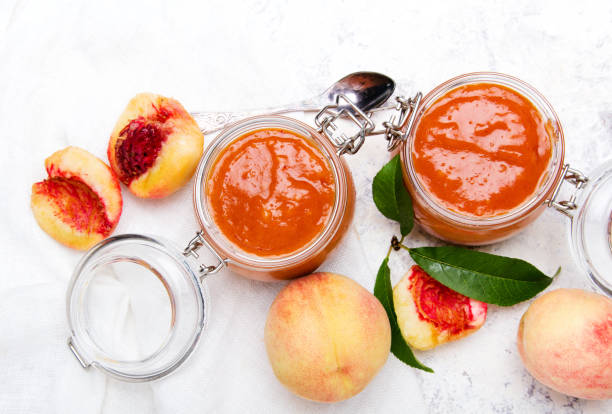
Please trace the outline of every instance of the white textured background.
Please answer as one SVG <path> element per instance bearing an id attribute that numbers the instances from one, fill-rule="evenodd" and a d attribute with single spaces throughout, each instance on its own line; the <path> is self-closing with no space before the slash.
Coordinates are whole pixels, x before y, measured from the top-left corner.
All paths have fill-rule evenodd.
<path id="1" fill-rule="evenodd" d="M 83 371 L 66 349 L 65 288 L 81 253 L 60 246 L 38 228 L 29 209 L 30 185 L 44 178 L 44 158 L 67 145 L 79 145 L 105 160 L 108 137 L 118 115 L 135 92 L 152 91 L 177 98 L 190 110 L 224 110 L 277 105 L 315 95 L 344 74 L 358 70 L 377 70 L 397 79 L 401 93 L 425 92 L 454 75 L 488 69 L 514 75 L 537 87 L 551 102 L 564 125 L 568 162 L 587 173 L 597 164 L 612 158 L 612 2 L 524 1 L 448 2 L 369 1 L 317 2 L 140 1 L 101 1 L 97 2 L 0 0 L 0 135 L 2 139 L 0 189 L 0 413 L 271 412 L 379 412 L 612 413 L 612 402 L 593 402 L 566 397 L 537 384 L 523 368 L 515 347 L 516 326 L 528 303 L 509 308 L 490 307 L 489 319 L 481 330 L 468 338 L 417 356 L 437 371 L 434 375 L 410 369 L 392 357 L 365 391 L 347 402 L 326 406 L 301 400 L 284 389 L 274 378 L 263 347 L 263 326 L 268 306 L 283 285 L 257 283 L 229 274 L 210 279 L 213 314 L 203 342 L 185 366 L 167 379 L 151 384 L 125 384 L 107 378 L 95 370 Z M 397 227 L 378 214 L 371 200 L 371 179 L 387 158 L 381 137 L 370 139 L 359 154 L 349 159 L 358 188 L 355 221 L 346 240 L 322 268 L 346 273 L 371 290 L 377 268 Z M 592 288 L 571 258 L 565 217 L 550 210 L 520 236 L 482 250 L 523 258 L 551 275 L 559 265 L 564 270 L 552 287 Z M 183 246 L 196 229 L 191 202 L 191 185 L 163 201 L 140 201 L 124 191 L 124 211 L 116 233 L 145 232 L 162 235 Z M 394 282 L 410 265 L 408 256 L 396 252 L 392 265 Z M 415 246 L 437 243 L 416 229 L 408 243 Z M 353 256 L 366 257 L 358 267 Z"/>

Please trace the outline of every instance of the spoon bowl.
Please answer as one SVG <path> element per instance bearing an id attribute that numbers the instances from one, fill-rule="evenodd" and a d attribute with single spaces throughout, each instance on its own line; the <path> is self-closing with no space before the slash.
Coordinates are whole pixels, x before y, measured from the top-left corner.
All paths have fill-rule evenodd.
<path id="1" fill-rule="evenodd" d="M 383 74 L 372 72 L 355 72 L 344 77 L 329 87 L 324 93 L 330 103 L 335 103 L 339 95 L 343 94 L 357 106 L 362 111 L 366 112 L 383 104 L 393 93 L 395 89 L 395 82 L 390 78 Z"/>

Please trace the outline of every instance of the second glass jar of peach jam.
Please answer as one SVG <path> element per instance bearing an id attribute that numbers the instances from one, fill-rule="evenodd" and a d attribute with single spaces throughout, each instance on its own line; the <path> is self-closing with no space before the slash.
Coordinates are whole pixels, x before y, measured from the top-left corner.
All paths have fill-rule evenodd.
<path id="1" fill-rule="evenodd" d="M 208 148 L 197 169 L 194 193 L 194 205 L 204 240 L 229 269 L 247 277 L 260 280 L 283 280 L 312 272 L 319 266 L 345 233 L 353 215 L 355 192 L 353 181 L 346 162 L 337 154 L 337 148 L 324 136 L 309 126 L 294 119 L 278 116 L 260 116 L 238 122 L 222 132 Z"/>
<path id="2" fill-rule="evenodd" d="M 456 77 L 433 89 L 415 106 L 412 118 L 403 125 L 404 139 L 399 150 L 401 156 L 405 183 L 413 199 L 415 219 L 425 231 L 443 240 L 464 245 L 483 245 L 503 240 L 517 233 L 541 214 L 564 175 L 564 139 L 561 125 L 552 107 L 538 91 L 519 79 L 499 73 L 472 73 Z"/>

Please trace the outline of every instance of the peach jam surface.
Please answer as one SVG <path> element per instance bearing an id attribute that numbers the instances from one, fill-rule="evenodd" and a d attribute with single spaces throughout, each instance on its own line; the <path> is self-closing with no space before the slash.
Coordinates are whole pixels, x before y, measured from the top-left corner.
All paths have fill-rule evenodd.
<path id="1" fill-rule="evenodd" d="M 488 83 L 461 85 L 436 100 L 423 114 L 416 128 L 411 156 L 415 172 L 427 192 L 443 207 L 465 215 L 483 217 L 500 215 L 518 207 L 534 194 L 545 179 L 552 153 L 552 144 L 546 123 L 532 103 L 519 93 L 504 86 Z"/>
<path id="2" fill-rule="evenodd" d="M 284 255 L 300 250 L 322 232 L 331 214 L 335 201 L 335 180 L 330 164 L 322 153 L 306 138 L 288 130 L 270 128 L 249 132 L 235 140 L 220 153 L 211 171 L 206 188 L 207 196 L 215 223 L 227 238 L 245 252 L 261 256 L 273 256 Z"/>

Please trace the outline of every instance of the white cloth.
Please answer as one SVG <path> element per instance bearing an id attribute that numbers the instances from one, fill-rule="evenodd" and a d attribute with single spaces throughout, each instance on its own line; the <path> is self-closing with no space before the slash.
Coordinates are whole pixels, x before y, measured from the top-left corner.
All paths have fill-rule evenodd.
<path id="1" fill-rule="evenodd" d="M 363 393 L 345 402 L 328 406 L 299 399 L 281 386 L 272 374 L 263 345 L 263 329 L 268 307 L 283 285 L 254 282 L 229 273 L 210 277 L 211 319 L 198 348 L 184 366 L 168 378 L 148 384 L 127 384 L 109 378 L 94 369 L 83 370 L 66 347 L 65 292 L 73 270 L 82 254 L 59 245 L 39 229 L 29 209 L 30 186 L 45 177 L 43 162 L 51 153 L 68 145 L 81 146 L 106 161 L 106 144 L 115 120 L 131 96 L 140 91 L 153 91 L 178 98 L 190 111 L 261 107 L 299 100 L 322 90 L 333 80 L 358 69 L 377 70 L 402 80 L 398 89 L 405 94 L 426 91 L 452 76 L 475 70 L 497 70 L 524 78 L 550 99 L 565 126 L 567 160 L 588 173 L 596 165 L 612 157 L 612 75 L 611 3 L 603 1 L 575 4 L 491 1 L 482 7 L 462 2 L 408 4 L 404 2 L 295 3 L 255 2 L 230 6 L 226 1 L 196 2 L 95 2 L 85 3 L 6 0 L 0 2 L 0 191 L 0 328 L 0 413 L 68 413 L 339 412 L 561 412 L 612 412 L 612 402 L 581 401 L 560 395 L 537 383 L 522 367 L 515 345 L 515 333 L 526 303 L 510 308 L 490 307 L 488 320 L 479 333 L 417 356 L 437 372 L 431 375 L 406 367 L 392 356 Z M 359 155 L 347 158 L 357 186 L 356 217 L 346 237 L 321 268 L 348 275 L 370 290 L 390 239 L 399 228 L 377 212 L 371 198 L 371 179 L 388 158 L 382 136 L 369 138 Z M 481 250 L 526 259 L 551 275 L 560 264 L 564 270 L 552 286 L 593 289 L 572 259 L 567 240 L 566 218 L 549 210 L 520 236 Z M 184 246 L 197 229 L 192 206 L 191 183 L 174 195 L 158 201 L 136 199 L 123 186 L 124 210 L 115 234 L 144 232 L 160 235 Z M 410 265 L 409 257 L 400 251 L 392 256 L 392 281 L 397 282 Z M 408 243 L 412 246 L 433 244 L 437 241 L 415 230 Z"/>

